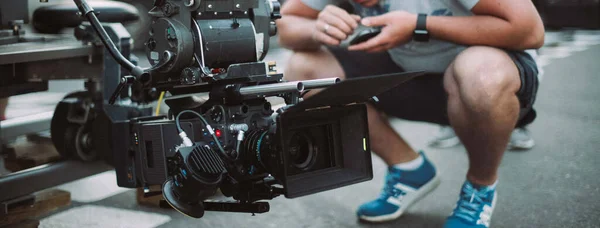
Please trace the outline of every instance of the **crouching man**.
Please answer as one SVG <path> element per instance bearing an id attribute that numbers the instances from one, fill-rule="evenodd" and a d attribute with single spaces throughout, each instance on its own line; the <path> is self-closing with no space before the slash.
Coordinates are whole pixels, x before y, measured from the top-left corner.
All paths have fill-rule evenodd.
<path id="1" fill-rule="evenodd" d="M 470 163 L 455 209 L 447 219 L 446 227 L 489 227 L 496 202 L 502 202 L 497 194 L 498 168 L 513 129 L 531 123 L 536 117 L 532 107 L 538 87 L 536 63 L 528 51 L 542 46 L 544 39 L 544 28 L 540 17 L 531 1 L 512 0 L 287 0 L 282 9 L 283 18 L 278 21 L 280 44 L 294 52 L 285 71 L 286 80 L 302 80 L 335 77 L 345 79 L 408 71 L 426 71 L 427 75 L 419 77 L 379 96 L 379 102 L 368 106 L 372 150 L 390 166 L 380 197 L 361 205 L 357 212 L 359 219 L 377 222 L 397 219 L 409 207 L 436 187 L 438 180 L 435 168 L 422 151 L 417 153 L 391 128 L 385 116 L 452 126 L 467 150 Z M 345 48 L 339 45 L 360 25 L 383 28 L 381 33 L 368 41 Z M 353 14 L 337 6 L 342 3 L 352 4 Z"/>

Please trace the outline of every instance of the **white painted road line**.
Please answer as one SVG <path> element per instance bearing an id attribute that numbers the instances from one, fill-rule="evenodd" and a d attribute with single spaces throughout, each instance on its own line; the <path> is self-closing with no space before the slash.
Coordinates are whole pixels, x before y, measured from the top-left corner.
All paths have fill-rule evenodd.
<path id="1" fill-rule="evenodd" d="M 170 216 L 154 213 L 127 210 L 123 209 L 91 205 L 80 206 L 48 217 L 41 220 L 39 227 L 42 228 L 56 227 L 67 228 L 104 228 L 109 227 L 132 228 L 153 228 L 165 224 L 171 220 Z"/>
<path id="2" fill-rule="evenodd" d="M 56 188 L 70 192 L 72 201 L 87 203 L 98 201 L 133 189 L 124 188 L 118 187 L 116 180 L 116 175 L 114 170 L 106 172 L 91 176 L 75 181 L 65 184 L 59 186 Z"/>

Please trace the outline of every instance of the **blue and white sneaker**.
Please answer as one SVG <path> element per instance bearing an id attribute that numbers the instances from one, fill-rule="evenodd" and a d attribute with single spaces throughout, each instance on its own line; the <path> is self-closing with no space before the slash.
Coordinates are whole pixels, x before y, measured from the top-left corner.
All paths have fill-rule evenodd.
<path id="1" fill-rule="evenodd" d="M 463 185 L 460 195 L 460 197 L 453 212 L 447 220 L 444 228 L 489 228 L 493 211 L 496 204 L 497 194 L 495 188 L 489 187 L 477 187 L 468 181 L 466 181 Z"/>
<path id="2" fill-rule="evenodd" d="M 422 156 L 424 161 L 422 165 L 415 170 L 407 171 L 401 170 L 394 167 L 389 167 L 385 185 L 379 197 L 375 200 L 366 203 L 359 207 L 357 214 L 359 219 L 371 222 L 384 222 L 394 220 L 398 218 L 414 203 L 421 199 L 432 190 L 439 185 L 439 179 L 436 173 L 435 167 L 431 164 L 421 151 L 420 156 Z"/>

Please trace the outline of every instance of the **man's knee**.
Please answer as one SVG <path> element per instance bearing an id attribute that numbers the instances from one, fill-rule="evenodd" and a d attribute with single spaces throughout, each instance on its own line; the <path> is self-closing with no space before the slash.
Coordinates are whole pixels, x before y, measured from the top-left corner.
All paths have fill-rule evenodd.
<path id="1" fill-rule="evenodd" d="M 452 77 L 458 90 L 457 94 L 465 105 L 473 109 L 478 109 L 478 111 L 487 111 L 497 105 L 499 101 L 516 95 L 521 83 L 518 69 L 511 58 L 502 50 L 489 47 L 471 47 L 459 54 L 451 66 L 450 73 L 445 76 Z"/>
<path id="2" fill-rule="evenodd" d="M 325 50 L 319 50 L 321 51 L 307 52 L 295 52 L 288 61 L 284 74 L 285 79 L 289 81 L 294 80 L 307 80 L 324 78 L 329 77 L 335 77 L 344 78 L 343 70 L 333 55 L 329 52 Z"/>
<path id="3" fill-rule="evenodd" d="M 311 57 L 312 53 L 308 52 L 295 52 L 289 59 L 285 71 L 285 76 L 287 80 L 305 80 L 314 76 L 315 72 L 314 72 L 313 68 L 309 67 L 309 66 L 312 61 Z"/>

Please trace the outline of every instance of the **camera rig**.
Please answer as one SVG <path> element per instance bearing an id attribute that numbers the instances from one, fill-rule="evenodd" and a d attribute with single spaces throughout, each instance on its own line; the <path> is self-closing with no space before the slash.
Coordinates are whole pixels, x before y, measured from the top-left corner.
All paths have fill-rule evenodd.
<path id="1" fill-rule="evenodd" d="M 338 78 L 288 82 L 276 71 L 275 64 L 263 62 L 269 47 L 269 37 L 277 33 L 275 21 L 280 18 L 278 1 L 272 0 L 155 0 L 153 9 L 148 12 L 153 19 L 149 30 L 150 38 L 145 41 L 146 55 L 152 67 L 143 69 L 122 56 L 98 20 L 97 14 L 85 0 L 73 0 L 98 36 L 91 39 L 102 43 L 115 60 L 132 75 L 123 77 L 110 99 L 93 99 L 85 105 L 67 99 L 59 104 L 64 111 L 55 113 L 70 123 L 78 123 L 77 127 L 67 129 L 65 135 L 76 135 L 74 143 L 52 130 L 54 144 L 62 154 L 84 160 L 104 159 L 116 169 L 118 186 L 148 190 L 150 186 L 162 186 L 160 192 L 171 207 L 191 217 L 200 218 L 207 211 L 220 211 L 261 213 L 269 211 L 269 204 L 260 200 L 269 200 L 281 195 L 294 198 L 345 186 L 372 179 L 372 174 L 366 106 L 364 102 L 418 75 L 414 73 L 375 76 L 341 82 Z M 172 95 L 164 101 L 169 107 L 169 115 L 155 115 L 143 105 L 156 101 L 163 91 Z M 218 191 L 235 201 L 227 202 L 214 202 L 207 199 Z M 286 105 L 275 109 L 266 97 L 282 97 Z M 304 93 L 314 89 L 325 89 L 307 99 L 303 99 Z M 208 100 L 199 100 L 194 94 L 209 93 Z"/>

